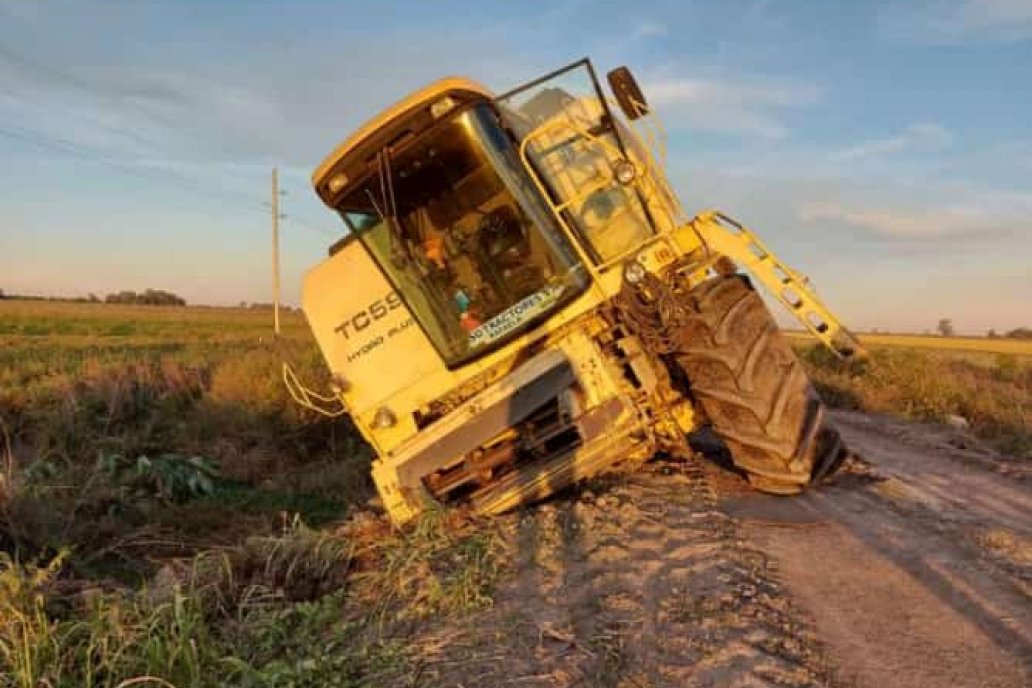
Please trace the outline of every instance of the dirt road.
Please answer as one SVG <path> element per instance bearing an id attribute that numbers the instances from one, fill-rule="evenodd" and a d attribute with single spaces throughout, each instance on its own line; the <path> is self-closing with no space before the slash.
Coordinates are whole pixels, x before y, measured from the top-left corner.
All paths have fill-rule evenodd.
<path id="1" fill-rule="evenodd" d="M 813 619 L 839 683 L 887 688 L 908 686 L 1031 686 L 1032 668 L 1032 484 L 1026 468 L 972 448 L 960 433 L 842 413 L 837 419 L 847 441 L 871 466 L 869 474 L 842 474 L 836 483 L 798 499 L 774 502 L 753 496 L 725 500 L 724 507 L 739 520 L 748 539 L 773 559 L 790 594 Z"/>
<path id="2" fill-rule="evenodd" d="M 496 595 L 496 607 L 460 626 L 438 628 L 418 639 L 423 648 L 418 685 L 459 686 L 843 686 L 860 688 L 1032 686 L 1032 480 L 1026 468 L 972 448 L 962 434 L 844 413 L 837 417 L 846 439 L 861 456 L 831 483 L 800 498 L 775 498 L 753 494 L 739 477 L 707 462 L 655 462 L 639 473 L 598 483 L 506 520 L 516 574 Z"/>

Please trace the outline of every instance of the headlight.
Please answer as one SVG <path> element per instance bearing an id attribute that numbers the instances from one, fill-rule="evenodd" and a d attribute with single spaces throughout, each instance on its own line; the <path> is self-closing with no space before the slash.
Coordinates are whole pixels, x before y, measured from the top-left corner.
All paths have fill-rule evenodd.
<path id="1" fill-rule="evenodd" d="M 623 185 L 629 185 L 635 180 L 637 172 L 634 164 L 627 160 L 621 160 L 614 165 L 614 176 L 619 183 Z"/>
<path id="2" fill-rule="evenodd" d="M 348 177 L 343 173 L 338 173 L 329 179 L 328 186 L 330 193 L 336 193 L 345 187 L 348 181 Z"/>
<path id="3" fill-rule="evenodd" d="M 378 409 L 375 413 L 372 420 L 372 425 L 374 429 L 384 430 L 394 426 L 397 422 L 397 417 L 388 407 L 384 406 Z"/>
<path id="4" fill-rule="evenodd" d="M 430 113 L 433 118 L 438 119 L 453 109 L 456 105 L 456 101 L 450 97 L 446 96 L 431 104 L 430 109 Z"/>
<path id="5" fill-rule="evenodd" d="M 625 281 L 633 285 L 639 283 L 645 276 L 647 272 L 645 267 L 639 262 L 635 260 L 626 262 L 624 269 L 624 277 Z"/>

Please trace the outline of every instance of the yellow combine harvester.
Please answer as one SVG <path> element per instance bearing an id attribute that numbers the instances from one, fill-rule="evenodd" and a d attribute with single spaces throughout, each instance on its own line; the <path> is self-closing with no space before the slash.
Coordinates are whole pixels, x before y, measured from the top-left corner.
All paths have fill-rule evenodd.
<path id="1" fill-rule="evenodd" d="M 659 451 L 686 453 L 685 433 L 709 423 L 756 489 L 793 494 L 836 468 L 846 451 L 805 373 L 743 269 L 780 301 L 819 339 L 845 357 L 861 351 L 857 341 L 822 304 L 799 274 L 779 261 L 751 231 L 717 211 L 686 217 L 662 170 L 661 132 L 632 74 L 624 67 L 607 74 L 615 102 L 606 98 L 589 60 L 582 60 L 499 96 L 467 79 L 443 79 L 407 97 L 362 127 L 327 158 L 312 175 L 316 193 L 343 218 L 349 232 L 305 278 L 302 305 L 336 383 L 334 395 L 320 396 L 304 388 L 287 366 L 284 376 L 296 400 L 327 413 L 348 413 L 377 453 L 371 472 L 388 513 L 397 524 L 409 520 L 432 502 L 469 502 L 481 513 L 496 513 L 543 497 L 575 481 L 621 464 L 644 461 Z"/>

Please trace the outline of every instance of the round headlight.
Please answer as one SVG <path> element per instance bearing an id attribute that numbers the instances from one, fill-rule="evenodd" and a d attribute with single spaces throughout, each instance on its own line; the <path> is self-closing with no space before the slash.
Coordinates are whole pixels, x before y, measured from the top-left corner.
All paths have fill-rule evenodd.
<path id="1" fill-rule="evenodd" d="M 639 261 L 629 261 L 624 268 L 624 280 L 631 284 L 638 284 L 645 276 L 647 272 L 645 267 Z"/>
<path id="2" fill-rule="evenodd" d="M 617 181 L 623 185 L 629 185 L 635 180 L 637 172 L 634 164 L 627 160 L 621 160 L 614 165 L 614 175 Z"/>
<path id="3" fill-rule="evenodd" d="M 345 187 L 348 181 L 348 177 L 342 173 L 338 173 L 331 177 L 328 183 L 328 187 L 331 193 L 336 193 Z"/>
<path id="4" fill-rule="evenodd" d="M 397 417 L 388 407 L 384 406 L 378 409 L 373 416 L 372 423 L 373 428 L 381 430 L 393 427 L 397 422 Z"/>

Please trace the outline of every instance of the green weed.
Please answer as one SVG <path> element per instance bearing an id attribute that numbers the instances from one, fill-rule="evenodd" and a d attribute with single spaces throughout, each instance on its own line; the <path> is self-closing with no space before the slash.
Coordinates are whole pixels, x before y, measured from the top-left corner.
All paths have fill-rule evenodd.
<path id="1" fill-rule="evenodd" d="M 369 516 L 336 532 L 312 530 L 295 521 L 279 536 L 251 538 L 236 547 L 203 553 L 187 563 L 166 566 L 148 585 L 138 589 L 79 588 L 73 595 L 61 588 L 64 553 L 46 563 L 20 564 L 4 553 L 0 557 L 0 687 L 34 688 L 39 685 L 112 687 L 137 677 L 154 677 L 180 688 L 216 686 L 377 686 L 408 669 L 410 658 L 394 629 L 425 617 L 468 612 L 489 603 L 488 593 L 501 569 L 496 537 L 474 523 L 454 518 L 428 518 L 411 531 L 384 538 L 388 525 Z"/>
<path id="2" fill-rule="evenodd" d="M 217 468 L 210 462 L 199 456 L 187 457 L 174 454 L 163 454 L 155 457 L 139 456 L 134 461 L 116 453 L 100 458 L 100 468 L 112 481 L 134 494 L 157 498 L 165 501 L 180 502 L 213 494 L 219 474 Z"/>
<path id="3" fill-rule="evenodd" d="M 61 644 L 57 634 L 57 624 L 50 619 L 46 609 L 45 586 L 53 580 L 63 564 L 66 555 L 62 553 L 44 565 L 34 562 L 23 566 L 14 561 L 6 552 L 0 551 L 0 685 L 34 688 L 41 683 L 48 670 L 60 657 Z"/>
<path id="4" fill-rule="evenodd" d="M 493 587 L 504 567 L 501 561 L 501 540 L 496 530 L 481 526 L 454 510 L 432 509 L 422 515 L 413 526 L 402 531 L 376 531 L 358 556 L 376 563 L 373 567 L 356 571 L 353 582 L 356 596 L 381 619 L 396 614 L 404 618 L 420 619 L 438 614 L 467 613 L 490 605 Z"/>

